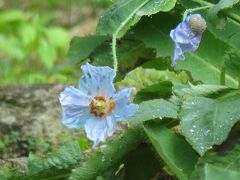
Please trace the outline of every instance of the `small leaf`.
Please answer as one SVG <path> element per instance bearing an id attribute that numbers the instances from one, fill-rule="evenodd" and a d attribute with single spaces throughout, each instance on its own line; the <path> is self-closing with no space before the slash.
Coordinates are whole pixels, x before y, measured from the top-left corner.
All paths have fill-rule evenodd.
<path id="1" fill-rule="evenodd" d="M 134 98 L 134 101 L 138 103 L 142 101 L 151 100 L 149 99 L 163 98 L 167 98 L 171 96 L 172 92 L 172 88 L 173 84 L 172 85 L 171 81 L 163 81 L 158 83 L 157 83 L 142 89 L 139 91 L 137 93 Z"/>
<path id="2" fill-rule="evenodd" d="M 217 99 L 213 99 L 202 97 L 193 97 L 183 102 L 183 105 L 181 111 L 181 122 L 180 122 L 182 129 L 183 133 L 186 137 L 187 140 L 200 155 L 203 155 L 207 150 L 211 149 L 213 145 L 220 144 L 227 138 L 230 131 L 233 126 L 240 118 L 240 113 L 239 109 L 240 105 L 240 96 L 239 92 L 234 92 L 234 93 L 226 95 Z"/>
<path id="3" fill-rule="evenodd" d="M 93 35 L 94 36 L 79 37 L 75 37 L 71 40 L 70 47 L 68 54 L 68 59 L 70 63 L 75 64 L 80 63 L 88 57 L 95 49 L 97 47 L 109 38 L 107 36 L 103 36 Z"/>
<path id="4" fill-rule="evenodd" d="M 157 99 L 153 100 L 145 101 L 144 102 L 140 104 L 139 108 L 135 114 L 131 117 L 128 120 L 129 123 L 132 124 L 140 123 L 145 121 L 154 119 L 158 118 L 162 119 L 163 118 L 177 118 L 177 114 L 178 108 L 177 106 L 165 100 L 161 99 Z"/>
<path id="5" fill-rule="evenodd" d="M 150 124 L 146 125 L 144 129 L 153 146 L 161 158 L 167 165 L 171 171 L 172 172 L 180 179 L 184 179 L 184 180 L 189 178 L 193 170 L 195 165 L 197 162 L 198 157 L 197 155 L 191 147 L 182 137 L 177 135 L 170 130 L 164 127 L 163 125 L 154 123 L 152 124 L 148 123 Z"/>
<path id="6" fill-rule="evenodd" d="M 28 177 L 32 179 L 36 178 L 53 177 L 56 175 L 65 174 L 69 173 L 69 172 L 73 166 L 79 164 L 83 157 L 82 156 L 78 142 L 74 141 L 73 142 L 69 142 L 65 144 L 59 149 L 55 152 L 49 155 L 45 158 L 41 158 L 30 154 L 28 161 Z"/>

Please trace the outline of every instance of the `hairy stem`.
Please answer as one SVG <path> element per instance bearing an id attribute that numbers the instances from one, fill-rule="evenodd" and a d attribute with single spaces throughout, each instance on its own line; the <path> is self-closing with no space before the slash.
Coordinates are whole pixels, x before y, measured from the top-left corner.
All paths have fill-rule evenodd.
<path id="1" fill-rule="evenodd" d="M 183 19 L 185 19 L 188 14 L 193 12 L 205 9 L 212 7 L 212 5 L 208 5 L 200 7 L 189 9 L 188 9 L 184 12 Z"/>
<path id="2" fill-rule="evenodd" d="M 113 61 L 114 61 L 113 63 L 115 72 L 117 72 L 118 68 L 118 63 L 116 51 L 116 41 L 119 34 L 119 33 L 122 29 L 128 22 L 136 13 L 139 9 L 143 7 L 148 1 L 149 3 L 149 0 L 144 0 L 146 1 L 142 1 L 144 2 L 137 7 L 139 8 L 137 8 L 124 20 L 116 30 L 113 35 L 112 38 L 112 47 Z"/>
<path id="3" fill-rule="evenodd" d="M 118 68 L 118 63 L 116 51 L 116 39 L 117 39 L 115 35 L 115 33 L 112 37 L 112 49 L 113 59 L 113 63 L 114 71 L 117 72 Z"/>

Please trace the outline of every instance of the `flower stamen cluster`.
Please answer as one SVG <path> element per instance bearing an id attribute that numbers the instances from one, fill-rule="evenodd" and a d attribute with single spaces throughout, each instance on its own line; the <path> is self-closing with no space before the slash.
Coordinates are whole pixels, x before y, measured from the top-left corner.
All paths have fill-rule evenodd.
<path id="1" fill-rule="evenodd" d="M 91 101 L 90 106 L 89 104 L 90 112 L 91 113 L 95 115 L 95 116 L 102 117 L 107 115 L 111 113 L 115 107 L 116 105 L 115 100 L 113 99 L 106 99 L 105 97 L 101 96 L 98 96 L 94 97 Z"/>

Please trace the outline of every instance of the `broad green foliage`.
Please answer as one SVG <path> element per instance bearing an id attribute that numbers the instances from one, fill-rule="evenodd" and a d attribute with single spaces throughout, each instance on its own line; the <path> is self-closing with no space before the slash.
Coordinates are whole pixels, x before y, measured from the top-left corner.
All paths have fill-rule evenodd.
<path id="1" fill-rule="evenodd" d="M 130 27 L 138 22 L 143 15 L 149 15 L 154 14 L 160 11 L 169 11 L 175 6 L 176 0 L 118 0 L 107 10 L 101 18 L 97 27 L 97 31 L 99 34 L 106 35 L 110 35 L 115 34 L 120 37 L 123 36 Z"/>
<path id="2" fill-rule="evenodd" d="M 171 170 L 178 178 L 183 179 L 188 179 L 190 176 L 193 170 L 193 168 L 197 161 L 198 157 L 197 155 L 191 147 L 183 138 L 178 135 L 175 134 L 168 129 L 161 125 L 153 124 L 149 124 L 144 127 L 144 129 L 147 135 L 161 159 L 166 163 Z"/>
<path id="3" fill-rule="evenodd" d="M 206 155 L 200 158 L 198 163 L 196 166 L 191 178 L 194 179 L 208 179 L 213 178 L 214 175 L 217 179 L 231 179 L 235 180 L 238 175 L 238 180 L 239 178 L 239 165 L 240 161 L 239 154 L 240 147 L 238 143 L 233 145 L 235 146 L 230 149 L 229 149 L 223 154 L 219 152 L 210 152 L 206 153 Z"/>
<path id="4" fill-rule="evenodd" d="M 233 126 L 240 118 L 240 113 L 239 109 L 240 103 L 240 97 L 239 92 L 233 92 L 235 93 L 225 95 L 225 96 L 216 99 L 212 99 L 203 97 L 194 97 L 190 98 L 183 102 L 183 106 L 181 112 L 181 125 L 183 133 L 188 141 L 199 154 L 202 155 L 208 150 L 212 148 L 212 146 L 216 144 L 220 144 L 227 138 L 230 131 Z"/>
<path id="5" fill-rule="evenodd" d="M 216 94 L 217 96 L 217 94 L 222 92 L 226 92 L 230 90 L 231 89 L 226 86 L 216 85 L 206 85 L 208 84 L 197 85 L 195 86 L 190 84 L 190 87 L 183 87 L 182 89 L 178 88 L 176 94 L 177 92 L 179 96 L 208 96 Z"/>
<path id="6" fill-rule="evenodd" d="M 166 13 L 162 14 L 157 14 L 151 18 L 147 18 L 147 17 L 143 18 L 141 22 L 140 22 L 133 28 L 132 33 L 134 34 L 134 38 L 138 39 L 142 41 L 146 44 L 146 47 L 152 48 L 156 49 L 156 56 L 158 57 L 162 57 L 171 56 L 173 52 L 173 43 L 169 36 L 170 29 L 173 29 L 180 20 L 181 22 L 181 16 L 170 15 Z"/>
<path id="7" fill-rule="evenodd" d="M 159 118 L 157 119 L 170 118 L 177 118 L 177 114 L 178 108 L 173 104 L 165 100 L 161 99 L 154 99 L 156 100 L 143 101 L 145 102 L 141 103 L 139 108 L 135 115 L 134 115 L 128 119 L 128 122 L 132 124 L 133 124 L 149 120 Z"/>
<path id="8" fill-rule="evenodd" d="M 59 66 L 60 68 L 55 66 L 59 63 L 59 59 L 65 55 L 65 48 L 69 38 L 67 32 L 63 28 L 56 26 L 51 26 L 50 23 L 51 17 L 46 18 L 41 16 L 35 15 L 30 12 L 22 12 L 18 10 L 4 10 L 0 12 L 0 23 L 1 27 L 0 34 L 0 44 L 1 58 L 0 65 L 2 70 L 0 73 L 1 78 L 0 82 L 8 84 L 17 83 L 34 83 L 56 81 L 62 81 L 67 79 Z M 68 68 L 64 68 L 65 71 Z"/>

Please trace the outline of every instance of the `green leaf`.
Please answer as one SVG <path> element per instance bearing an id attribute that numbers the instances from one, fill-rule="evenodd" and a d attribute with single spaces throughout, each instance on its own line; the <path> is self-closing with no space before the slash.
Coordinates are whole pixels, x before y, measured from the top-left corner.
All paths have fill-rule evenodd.
<path id="1" fill-rule="evenodd" d="M 199 48 L 196 52 L 192 53 L 185 53 L 186 57 L 184 61 L 178 61 L 177 65 L 176 66 L 177 69 L 182 69 L 190 71 L 192 76 L 195 80 L 200 80 L 208 84 L 220 84 L 221 80 L 221 73 L 225 60 L 224 56 L 226 52 L 226 51 L 229 47 L 224 43 L 221 41 L 214 38 L 212 34 L 206 31 L 203 35 L 203 39 L 202 40 Z M 238 87 L 238 82 L 236 78 L 226 72 L 225 78 L 226 84 L 227 85 L 231 87 Z"/>
<path id="2" fill-rule="evenodd" d="M 231 90 L 229 87 L 220 85 L 212 85 L 204 84 L 193 86 L 195 85 L 190 84 L 189 83 L 190 87 L 185 87 L 181 89 L 175 89 L 176 93 L 178 93 L 179 96 L 184 96 L 188 95 L 193 96 L 207 96 L 220 93 L 221 92 L 223 92 Z"/>
<path id="3" fill-rule="evenodd" d="M 240 44 L 238 39 L 240 38 L 240 33 L 239 35 L 240 28 L 240 24 L 230 19 L 227 19 L 226 21 L 226 25 L 221 29 L 217 29 L 215 24 L 211 22 L 211 20 L 204 14 L 203 13 L 205 20 L 206 18 L 207 23 L 207 27 L 210 32 L 215 36 L 215 38 L 219 39 L 227 44 L 231 47 L 233 48 L 236 53 L 236 54 L 240 55 Z"/>
<path id="4" fill-rule="evenodd" d="M 93 35 L 94 36 L 79 37 L 75 37 L 71 40 L 70 47 L 68 54 L 68 59 L 70 63 L 75 64 L 80 63 L 88 57 L 95 49 L 105 41 L 109 38 L 107 36 L 103 36 Z"/>
<path id="5" fill-rule="evenodd" d="M 132 35 L 133 33 L 133 38 L 140 40 L 145 43 L 146 47 L 156 49 L 156 56 L 159 57 L 171 57 L 173 53 L 174 45 L 169 35 L 171 29 L 175 28 L 177 24 L 181 21 L 181 16 L 179 15 L 173 15 L 168 13 L 164 13 L 164 14 L 160 13 L 155 15 L 150 18 L 145 17 L 141 19 L 141 20 L 131 31 Z"/>
<path id="6" fill-rule="evenodd" d="M 174 8 L 175 4 L 176 4 L 176 0 L 167 0 L 169 1 L 163 0 L 152 0 L 150 1 L 144 5 L 141 9 L 137 11 L 137 15 L 143 16 L 144 15 L 150 16 L 151 15 L 155 14 L 159 12 L 165 12 L 169 11 Z"/>
<path id="7" fill-rule="evenodd" d="M 120 165 L 120 164 L 125 156 L 130 152 L 136 148 L 143 140 L 143 135 L 142 128 L 140 127 L 135 127 L 130 129 L 129 129 L 122 134 L 121 134 L 119 138 L 116 138 L 99 147 L 99 149 L 89 154 L 89 156 L 86 161 L 82 162 L 79 167 L 78 167 L 72 171 L 72 176 L 71 174 L 70 180 L 79 180 L 77 179 L 85 180 L 94 179 L 98 176 L 101 175 L 110 168 L 114 166 Z"/>
<path id="8" fill-rule="evenodd" d="M 152 124 L 148 123 L 150 124 L 146 125 L 144 129 L 153 146 L 161 158 L 167 165 L 172 172 L 180 179 L 188 179 L 190 176 L 194 168 L 194 166 L 197 162 L 198 157 L 194 150 L 191 147 L 182 137 L 177 135 L 170 130 L 164 127 L 163 125 L 154 123 Z"/>
<path id="9" fill-rule="evenodd" d="M 64 29 L 57 27 L 52 27 L 50 28 L 44 29 L 47 36 L 49 42 L 52 46 L 63 49 L 65 48 L 67 43 L 68 43 L 68 39 L 69 39 L 67 31 L 64 30 Z"/>
<path id="10" fill-rule="evenodd" d="M 177 118 L 177 114 L 178 108 L 177 106 L 165 100 L 161 99 L 154 99 L 156 100 L 151 100 L 142 102 L 139 107 L 139 108 L 135 114 L 128 119 L 128 122 L 132 124 L 140 123 L 145 121 L 154 119 L 158 118 L 162 119 L 163 118 Z"/>
<path id="11" fill-rule="evenodd" d="M 181 73 L 177 74 L 169 71 L 168 70 L 164 71 L 160 71 L 155 69 L 145 69 L 141 67 L 139 67 L 128 73 L 122 81 L 117 83 L 117 86 L 121 87 L 128 86 L 132 86 L 137 88 L 138 89 L 144 88 L 150 86 L 154 84 L 160 83 L 160 82 L 169 80 L 170 79 L 175 82 L 178 82 L 185 83 L 188 81 L 188 77 L 185 73 Z"/>
<path id="12" fill-rule="evenodd" d="M 158 83 L 157 83 L 142 89 L 139 91 L 137 93 L 134 98 L 134 101 L 138 103 L 142 101 L 151 100 L 149 99 L 165 98 L 169 98 L 171 96 L 172 92 L 172 88 L 173 84 L 172 85 L 171 81 L 163 81 Z"/>
<path id="13" fill-rule="evenodd" d="M 49 155 L 45 158 L 41 158 L 30 154 L 28 161 L 28 176 L 26 177 L 34 179 L 35 178 L 54 177 L 57 175 L 61 176 L 62 175 L 69 173 L 72 168 L 80 163 L 80 162 L 83 158 L 80 149 L 78 142 L 75 141 L 66 143 L 59 149 L 55 152 Z"/>
<path id="14" fill-rule="evenodd" d="M 48 69 L 51 69 L 52 68 L 54 64 L 57 59 L 57 53 L 55 48 L 49 44 L 49 42 L 43 39 L 40 42 L 40 44 L 37 50 L 38 54 L 39 55 L 42 62 Z"/>
<path id="15" fill-rule="evenodd" d="M 238 91 L 236 92 L 230 93 L 224 96 L 217 99 L 213 99 L 202 97 L 194 97 L 190 98 L 183 102 L 183 105 L 181 111 L 181 122 L 180 122 L 182 129 L 183 133 L 186 137 L 187 140 L 200 155 L 203 155 L 207 150 L 211 149 L 213 145 L 220 144 L 227 138 L 230 131 L 233 126 L 240 118 L 240 113 L 239 109 L 240 105 L 240 95 Z"/>
<path id="16" fill-rule="evenodd" d="M 117 38 L 123 36 L 130 27 L 138 22 L 143 15 L 149 15 L 154 14 L 160 11 L 169 11 L 175 6 L 176 0 L 122 0 L 118 0 L 114 2 L 114 3 L 111 7 L 106 10 L 104 14 L 100 19 L 99 23 L 97 27 L 97 32 L 102 35 L 109 35 L 116 34 Z"/>
<path id="17" fill-rule="evenodd" d="M 218 11 L 226 10 L 233 7 L 235 5 L 240 1 L 238 0 L 227 0 L 229 1 L 224 0 L 220 0 L 217 4 L 210 8 L 208 12 L 210 20 L 211 20 L 218 30 L 219 29 L 223 29 L 224 26 L 225 28 L 226 22 L 226 17 L 224 16 L 220 17 L 218 13 L 220 12 Z"/>
<path id="18" fill-rule="evenodd" d="M 4 12 L 1 12 L 0 15 L 0 24 L 3 25 L 7 25 L 8 23 L 22 21 L 24 20 L 26 16 L 22 11 L 18 10 L 8 10 Z"/>
<path id="19" fill-rule="evenodd" d="M 124 179 L 132 180 L 136 179 L 139 180 L 143 180 L 154 179 L 159 172 L 162 168 L 162 166 L 158 159 L 156 158 L 155 154 L 152 150 L 151 147 L 147 146 L 147 144 L 142 144 L 135 150 L 128 155 L 124 161 L 124 166 L 125 174 Z"/>
<path id="20" fill-rule="evenodd" d="M 240 175 L 239 171 L 235 171 L 227 170 L 226 169 L 217 167 L 210 164 L 206 164 L 205 167 L 205 180 L 227 180 L 225 179 L 234 180 L 239 180 Z"/>
<path id="21" fill-rule="evenodd" d="M 228 143 L 228 151 L 223 154 L 221 154 L 218 152 L 211 151 L 207 152 L 204 156 L 200 158 L 191 177 L 191 179 L 206 179 L 207 177 L 211 178 L 213 174 L 216 178 L 217 179 L 221 179 L 221 177 L 229 177 L 223 179 L 230 179 L 232 180 L 231 177 L 237 177 L 234 175 L 238 174 L 238 180 L 239 178 L 239 174 L 240 166 L 239 168 L 240 160 L 239 152 L 240 150 L 240 146 L 239 144 L 235 144 L 234 148 L 230 148 Z M 218 172 L 219 176 L 215 173 Z M 239 133 L 238 131 L 237 135 L 237 137 Z M 206 166 L 210 166 L 210 168 L 208 167 Z"/>

